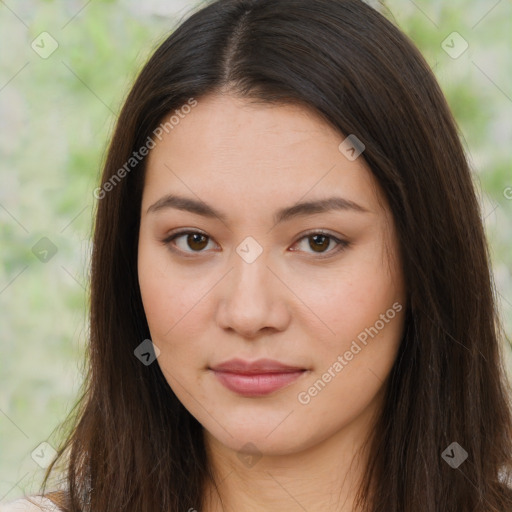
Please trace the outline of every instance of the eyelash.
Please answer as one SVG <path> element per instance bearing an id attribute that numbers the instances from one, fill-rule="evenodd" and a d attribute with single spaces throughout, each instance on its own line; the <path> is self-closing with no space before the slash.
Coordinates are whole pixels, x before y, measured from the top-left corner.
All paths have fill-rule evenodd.
<path id="1" fill-rule="evenodd" d="M 306 233 L 300 237 L 293 245 L 309 237 L 316 235 L 322 235 L 338 244 L 337 248 L 326 253 L 316 253 L 320 255 L 315 259 L 324 259 L 329 258 L 339 253 L 345 249 L 350 245 L 347 241 L 338 238 L 329 233 L 322 230 L 317 230 Z M 168 247 L 172 252 L 179 253 L 187 258 L 194 258 L 193 253 L 200 254 L 205 251 L 197 251 L 187 252 L 172 246 L 171 243 L 177 238 L 184 235 L 195 234 L 201 235 L 205 237 L 209 240 L 213 239 L 201 231 L 191 230 L 182 230 L 171 234 L 161 241 L 162 243 Z M 327 254 L 327 256 L 322 256 L 322 254 Z"/>

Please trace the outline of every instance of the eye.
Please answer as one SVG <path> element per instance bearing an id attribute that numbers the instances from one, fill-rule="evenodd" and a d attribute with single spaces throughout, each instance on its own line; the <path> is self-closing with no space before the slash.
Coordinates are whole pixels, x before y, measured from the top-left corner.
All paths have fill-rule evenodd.
<path id="1" fill-rule="evenodd" d="M 349 246 L 349 242 L 339 239 L 331 234 L 320 230 L 321 231 L 316 231 L 307 233 L 298 240 L 294 245 L 295 245 L 303 241 L 307 242 L 307 247 L 317 254 L 327 254 L 327 256 L 321 256 L 321 258 L 326 258 L 338 253 Z M 335 249 L 327 251 L 330 245 L 331 247 L 331 242 L 334 242 Z"/>
<path id="2" fill-rule="evenodd" d="M 188 253 L 201 252 L 205 248 L 210 237 L 203 233 L 198 231 L 181 231 L 176 233 L 172 234 L 162 241 L 166 245 L 173 251 Z M 173 241 L 183 238 L 184 240 L 181 247 Z M 188 252 L 187 246 L 193 250 Z M 175 246 L 179 246 L 176 251 Z"/>
<path id="3" fill-rule="evenodd" d="M 187 230 L 189 231 L 180 231 L 172 234 L 161 241 L 164 245 L 168 246 L 171 251 L 176 252 L 185 253 L 186 258 L 191 254 L 204 252 L 204 249 L 208 246 L 209 236 L 199 231 Z M 303 241 L 308 241 L 308 246 L 315 254 L 326 254 L 329 256 L 321 256 L 321 258 L 329 257 L 339 252 L 348 247 L 349 242 L 340 239 L 324 231 L 315 231 L 306 234 L 293 244 L 296 245 Z M 332 241 L 336 249 L 327 251 L 330 246 Z M 183 238 L 181 247 L 176 241 Z M 296 249 L 291 250 L 296 252 Z"/>

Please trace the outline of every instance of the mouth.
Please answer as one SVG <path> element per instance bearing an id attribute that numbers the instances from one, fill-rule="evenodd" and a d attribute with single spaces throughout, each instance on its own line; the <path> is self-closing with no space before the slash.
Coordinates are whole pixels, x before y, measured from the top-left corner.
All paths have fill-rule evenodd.
<path id="1" fill-rule="evenodd" d="M 253 397 L 264 396 L 283 388 L 289 385 L 309 371 L 307 369 L 288 365 L 272 360 L 266 359 L 262 359 L 252 362 L 235 359 L 220 364 L 210 369 L 221 384 L 222 384 L 228 389 L 242 396 Z"/>
<path id="2" fill-rule="evenodd" d="M 264 396 L 280 389 L 292 383 L 306 372 L 306 370 L 292 372 L 280 373 L 254 374 L 242 374 L 214 371 L 215 376 L 225 387 L 234 392 L 244 396 Z"/>

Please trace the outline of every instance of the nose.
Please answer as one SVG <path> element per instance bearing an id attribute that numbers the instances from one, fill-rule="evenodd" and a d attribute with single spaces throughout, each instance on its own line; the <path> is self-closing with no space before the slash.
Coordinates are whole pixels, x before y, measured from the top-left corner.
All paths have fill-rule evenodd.
<path id="1" fill-rule="evenodd" d="M 265 336 L 272 332 L 285 330 L 290 321 L 289 296 L 291 292 L 278 276 L 276 271 L 270 268 L 264 252 L 255 261 L 248 263 L 237 254 L 233 254 L 233 268 L 224 279 L 222 285 L 218 288 L 219 298 L 216 311 L 216 320 L 219 327 L 236 332 L 242 338 L 253 339 L 261 335 Z"/>

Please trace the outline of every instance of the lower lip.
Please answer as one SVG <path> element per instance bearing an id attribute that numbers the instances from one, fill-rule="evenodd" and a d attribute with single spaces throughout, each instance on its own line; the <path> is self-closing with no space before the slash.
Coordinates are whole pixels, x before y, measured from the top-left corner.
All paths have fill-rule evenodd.
<path id="1" fill-rule="evenodd" d="M 245 396 L 263 396 L 282 388 L 293 382 L 306 371 L 300 371 L 284 373 L 277 373 L 255 374 L 252 375 L 231 373 L 219 371 L 214 371 L 215 375 L 224 386 L 232 391 Z"/>

